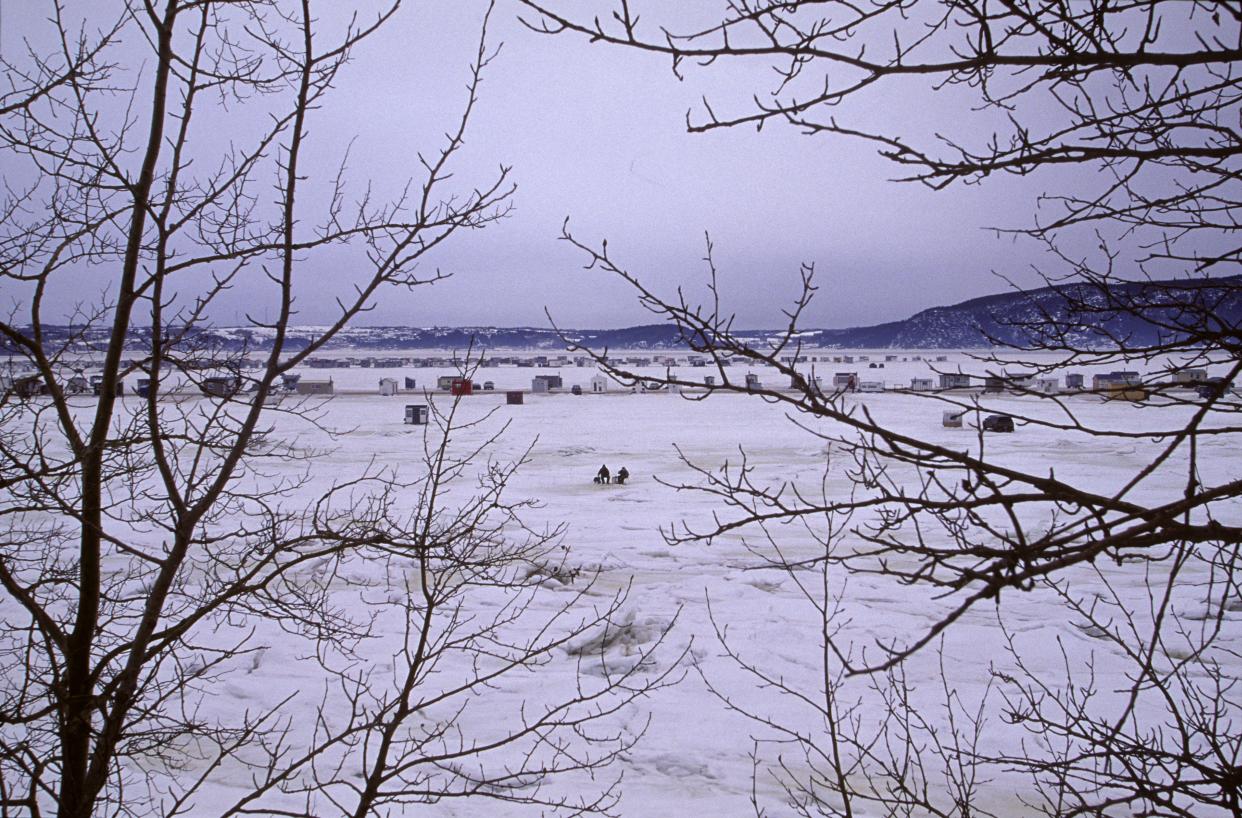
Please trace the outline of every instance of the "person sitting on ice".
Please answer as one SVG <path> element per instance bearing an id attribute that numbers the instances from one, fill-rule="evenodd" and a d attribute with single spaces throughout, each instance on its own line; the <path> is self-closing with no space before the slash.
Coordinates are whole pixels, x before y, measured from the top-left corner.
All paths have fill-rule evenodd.
<path id="1" fill-rule="evenodd" d="M 618 484 L 624 484 L 629 477 L 629 473 L 627 469 L 623 466 L 617 473 L 616 482 Z"/>
<path id="2" fill-rule="evenodd" d="M 602 465 L 597 475 L 597 481 L 601 483 L 606 484 L 611 482 L 611 475 L 606 465 Z"/>

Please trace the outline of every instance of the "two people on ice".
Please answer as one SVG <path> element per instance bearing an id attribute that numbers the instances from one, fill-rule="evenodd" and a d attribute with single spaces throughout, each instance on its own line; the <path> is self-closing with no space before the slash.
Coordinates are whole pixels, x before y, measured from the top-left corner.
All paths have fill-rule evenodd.
<path id="1" fill-rule="evenodd" d="M 614 482 L 612 475 L 605 463 L 601 467 L 594 479 L 595 484 L 608 484 Z M 616 474 L 615 483 L 619 485 L 624 484 L 630 475 L 627 469 L 623 466 Z"/>

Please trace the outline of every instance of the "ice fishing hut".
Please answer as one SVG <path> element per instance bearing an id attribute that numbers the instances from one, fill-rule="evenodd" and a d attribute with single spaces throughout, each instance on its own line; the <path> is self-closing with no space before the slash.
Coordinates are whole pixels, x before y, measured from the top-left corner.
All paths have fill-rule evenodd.
<path id="1" fill-rule="evenodd" d="M 135 394 L 141 397 L 148 397 L 151 386 L 151 378 L 147 377 L 137 378 L 137 383 L 135 389 Z"/>
<path id="2" fill-rule="evenodd" d="M 948 410 L 943 412 L 942 419 L 942 426 L 945 428 L 963 428 L 963 417 L 966 412 L 959 410 Z"/>
<path id="3" fill-rule="evenodd" d="M 416 390 L 416 379 L 411 377 L 406 376 L 404 379 L 404 388 L 407 390 Z"/>
<path id="4" fill-rule="evenodd" d="M 762 384 L 757 374 L 751 373 L 747 373 L 745 376 L 745 388 L 749 391 L 758 390 L 762 388 Z"/>
<path id="5" fill-rule="evenodd" d="M 716 384 L 716 377 L 710 375 L 704 377 L 704 386 L 710 388 L 714 387 Z"/>
<path id="6" fill-rule="evenodd" d="M 1065 377 L 1065 387 L 1067 391 L 1080 391 L 1084 389 L 1084 375 L 1080 373 L 1068 373 Z"/>
<path id="7" fill-rule="evenodd" d="M 609 386 L 609 379 L 605 376 L 601 374 L 597 374 L 590 380 L 590 388 L 592 393 L 607 393 Z"/>
<path id="8" fill-rule="evenodd" d="M 1136 371 L 1115 370 L 1107 373 L 1093 375 L 1093 389 L 1097 391 L 1116 391 L 1141 386 L 1141 375 Z"/>
<path id="9" fill-rule="evenodd" d="M 23 398 L 29 398 L 46 393 L 43 379 L 38 375 L 27 375 L 14 378 L 9 390 L 17 396 Z"/>
<path id="10" fill-rule="evenodd" d="M 82 394 L 88 391 L 89 388 L 87 380 L 83 372 L 79 370 L 71 377 L 66 381 L 65 391 L 69 394 Z"/>
<path id="11" fill-rule="evenodd" d="M 458 396 L 472 395 L 474 386 L 473 381 L 467 378 L 458 377 L 453 379 L 450 384 L 449 390 L 451 395 Z"/>
<path id="12" fill-rule="evenodd" d="M 561 375 L 538 375 L 533 378 L 532 382 L 531 391 L 537 393 L 548 393 L 563 388 L 563 381 Z"/>
<path id="13" fill-rule="evenodd" d="M 301 373 L 285 373 L 281 375 L 283 388 L 287 391 L 296 391 L 301 377 Z"/>
<path id="14" fill-rule="evenodd" d="M 855 372 L 838 372 L 833 375 L 833 379 L 832 383 L 834 391 L 856 391 L 858 384 L 858 374 Z"/>
<path id="15" fill-rule="evenodd" d="M 429 418 L 429 407 L 424 404 L 410 404 L 405 406 L 405 410 L 404 423 L 410 425 L 427 425 Z"/>
<path id="16" fill-rule="evenodd" d="M 941 373 L 939 377 L 939 382 L 940 389 L 952 389 L 969 388 L 971 385 L 971 376 L 963 373 Z"/>
<path id="17" fill-rule="evenodd" d="M 458 376 L 450 375 L 437 376 L 437 390 L 442 391 L 449 391 L 452 387 L 453 381 L 457 379 Z"/>
<path id="18" fill-rule="evenodd" d="M 522 405 L 524 402 L 524 393 L 520 391 L 506 391 L 506 404 L 511 405 Z"/>
<path id="19" fill-rule="evenodd" d="M 582 386 L 575 384 L 571 388 L 571 394 L 574 395 L 579 396 L 583 394 Z"/>
<path id="20" fill-rule="evenodd" d="M 910 387 L 911 391 L 931 391 L 934 387 L 934 381 L 930 378 L 912 378 Z"/>
<path id="21" fill-rule="evenodd" d="M 861 381 L 858 386 L 858 391 L 865 393 L 881 393 L 885 390 L 885 385 L 883 381 Z"/>
<path id="22" fill-rule="evenodd" d="M 200 385 L 200 389 L 205 396 L 213 397 L 230 398 L 240 391 L 241 379 L 236 375 L 224 375 L 222 376 L 210 376 L 203 379 Z"/>
<path id="23" fill-rule="evenodd" d="M 1000 393 L 1004 390 L 1005 380 L 1003 377 L 995 375 L 987 375 L 985 379 L 983 391 L 986 394 L 992 393 L 993 394 Z"/>
<path id="24" fill-rule="evenodd" d="M 89 381 L 92 393 L 96 396 L 102 396 L 104 389 L 104 377 L 100 374 L 90 376 Z M 115 387 L 115 395 L 121 395 L 124 391 L 124 382 L 117 379 Z"/>
<path id="25" fill-rule="evenodd" d="M 378 383 L 379 385 L 379 394 L 382 396 L 395 396 L 398 392 L 398 382 L 393 378 L 381 378 Z"/>
<path id="26" fill-rule="evenodd" d="M 296 390 L 299 395 L 332 395 L 334 392 L 334 384 L 332 379 L 322 380 L 313 380 L 301 379 L 297 384 Z"/>

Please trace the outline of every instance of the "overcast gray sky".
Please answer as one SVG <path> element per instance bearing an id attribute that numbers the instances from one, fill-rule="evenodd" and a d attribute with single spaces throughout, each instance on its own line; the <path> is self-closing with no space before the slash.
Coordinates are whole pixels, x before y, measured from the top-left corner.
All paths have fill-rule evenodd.
<path id="1" fill-rule="evenodd" d="M 993 269 L 1030 285 L 1038 248 L 990 233 L 984 227 L 1026 224 L 1038 191 L 1063 179 L 1005 179 L 941 192 L 886 181 L 897 171 L 863 143 L 803 135 L 787 128 L 742 129 L 693 136 L 685 133 L 685 114 L 706 94 L 722 109 L 742 110 L 766 80 L 762 66 L 694 70 L 680 83 L 659 57 L 533 33 L 516 23 L 517 5 L 501 0 L 495 13 L 492 41 L 505 45 L 488 73 L 457 178 L 485 181 L 500 163 L 511 164 L 518 188 L 512 217 L 486 230 L 456 237 L 433 260 L 453 279 L 412 293 L 386 293 L 362 324 L 545 325 L 545 306 L 564 327 L 606 327 L 650 321 L 625 285 L 594 272 L 583 272 L 581 256 L 557 238 L 566 217 L 581 239 L 607 239 L 614 256 L 661 290 L 703 282 L 704 232 L 713 235 L 727 303 L 745 326 L 774 326 L 796 287 L 799 262 L 815 262 L 821 290 L 805 322 L 812 326 L 858 325 L 897 319 L 921 309 L 1001 290 Z M 351 176 L 389 193 L 417 170 L 414 153 L 431 147 L 462 103 L 466 74 L 485 2 L 463 1 L 409 5 L 386 31 L 360 48 L 336 92 L 309 125 L 320 171 L 327 169 L 353 137 Z M 960 115 L 950 94 L 931 109 L 897 93 L 867 97 L 840 112 L 872 123 L 930 131 Z M 43 3 L 0 0 L 5 14 L 1 46 L 10 54 Z M 237 323 L 255 301 L 244 283 L 223 299 L 213 318 L 223 324 Z M 327 292 L 302 295 L 298 323 L 318 323 L 330 318 L 332 303 Z"/>

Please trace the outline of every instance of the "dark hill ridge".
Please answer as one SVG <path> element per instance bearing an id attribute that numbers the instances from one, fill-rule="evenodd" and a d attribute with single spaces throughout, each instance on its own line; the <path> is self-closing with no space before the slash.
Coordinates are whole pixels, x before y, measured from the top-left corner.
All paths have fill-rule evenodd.
<path id="1" fill-rule="evenodd" d="M 1142 315 L 1127 313 L 1073 315 L 1067 304 L 1076 299 L 1100 306 L 1104 294 L 1081 283 L 985 296 L 921 311 L 906 319 L 872 326 L 801 331 L 799 335 L 804 347 L 880 349 L 963 349 L 989 346 L 989 338 L 1012 344 L 1024 341 L 1023 325 L 1045 323 L 1045 315 L 1077 327 L 1073 339 L 1082 345 L 1109 346 L 1108 337 L 1126 337 L 1135 343 L 1154 343 L 1160 332 L 1152 320 L 1165 321 L 1177 315 L 1176 302 L 1192 301 L 1211 305 L 1212 315 L 1226 327 L 1242 325 L 1242 276 L 1205 280 L 1177 280 L 1114 284 L 1110 291 L 1115 302 L 1138 298 L 1149 305 Z M 564 344 L 553 329 L 532 327 L 389 327 L 350 327 L 339 334 L 331 347 L 379 350 L 414 349 L 463 349 L 472 342 L 479 349 L 563 350 Z M 665 323 L 616 329 L 564 331 L 568 338 L 595 349 L 684 349 L 679 330 Z M 203 328 L 190 333 L 192 342 L 217 351 L 262 350 L 270 347 L 272 331 L 241 327 Z M 777 335 L 773 330 L 747 330 L 734 333 L 758 348 Z M 291 349 L 303 348 L 312 330 L 290 327 L 288 342 Z M 64 326 L 44 326 L 44 332 L 50 343 L 67 340 L 72 330 Z M 83 346 L 103 345 L 107 333 L 103 330 L 87 332 Z M 129 339 L 137 347 L 149 339 L 149 332 L 136 331 Z M 0 343 L 0 350 L 12 352 L 11 345 Z"/>

